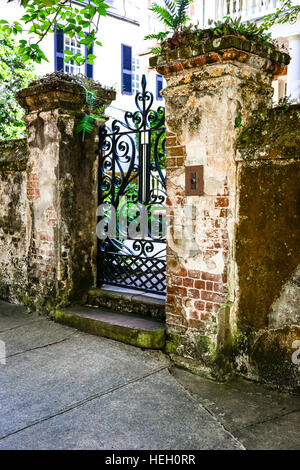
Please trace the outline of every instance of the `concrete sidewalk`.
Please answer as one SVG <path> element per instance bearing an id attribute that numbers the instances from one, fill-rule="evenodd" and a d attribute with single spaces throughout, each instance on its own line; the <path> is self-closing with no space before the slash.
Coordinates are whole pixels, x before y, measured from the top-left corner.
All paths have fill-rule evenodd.
<path id="1" fill-rule="evenodd" d="M 169 371 L 170 365 L 167 358 L 160 352 L 146 351 L 107 339 L 91 336 L 49 321 L 34 314 L 27 314 L 23 307 L 11 305 L 0 301 L 0 340 L 6 349 L 6 364 L 0 359 L 0 449 L 181 449 L 185 450 L 204 449 L 232 449 L 255 448 L 257 444 L 245 430 L 250 419 L 253 426 L 259 419 L 258 413 L 263 413 L 265 398 L 269 409 L 270 434 L 274 430 L 272 408 L 276 401 L 275 415 L 284 414 L 286 428 L 291 425 L 296 436 L 291 443 L 284 435 L 274 440 L 274 448 L 290 443 L 288 448 L 299 448 L 299 419 L 300 399 L 270 392 L 271 399 L 265 397 L 265 389 L 261 387 L 260 408 L 255 405 L 257 397 L 251 388 L 248 402 L 253 397 L 252 413 L 249 419 L 239 424 L 238 416 L 246 414 L 242 391 L 230 392 L 231 399 L 227 401 L 233 412 L 218 406 L 217 397 L 222 403 L 222 395 L 228 394 L 222 385 L 207 381 L 175 369 L 173 376 Z M 251 427 L 265 439 L 266 429 Z M 242 381 L 243 385 L 252 385 Z M 278 395 L 281 401 L 278 406 Z"/>

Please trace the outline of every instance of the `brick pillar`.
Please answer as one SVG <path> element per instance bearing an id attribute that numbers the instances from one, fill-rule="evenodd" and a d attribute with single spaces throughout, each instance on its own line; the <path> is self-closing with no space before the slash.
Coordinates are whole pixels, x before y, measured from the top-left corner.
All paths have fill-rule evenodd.
<path id="1" fill-rule="evenodd" d="M 86 107 L 86 96 L 84 88 L 64 74 L 53 74 L 18 92 L 18 101 L 26 109 L 27 139 L 29 153 L 27 171 L 27 195 L 30 206 L 31 216 L 28 222 L 31 231 L 28 267 L 28 299 L 38 310 L 51 309 L 55 305 L 72 301 L 80 301 L 84 293 L 95 283 L 96 252 L 97 163 L 96 154 L 97 144 L 96 139 L 97 129 L 83 139 L 76 131 L 76 126 Z M 114 91 L 104 89 L 95 84 L 97 91 L 97 105 L 108 104 L 116 97 Z"/>
<path id="2" fill-rule="evenodd" d="M 271 105 L 273 90 L 271 85 L 273 74 L 278 72 L 288 61 L 288 56 L 270 50 L 233 36 L 228 36 L 220 39 L 195 42 L 196 46 L 181 47 L 168 51 L 150 60 L 150 65 L 166 78 L 167 86 L 163 93 L 166 103 L 167 141 L 167 191 L 169 210 L 168 220 L 167 279 L 167 300 L 166 307 L 168 342 L 168 351 L 176 362 L 191 369 L 207 372 L 211 376 L 224 378 L 231 370 L 231 357 L 236 336 L 236 311 L 238 287 L 235 259 L 236 182 L 235 144 L 239 133 L 236 118 L 242 117 L 242 124 L 246 123 L 251 111 L 262 105 Z M 203 165 L 204 183 L 204 195 L 186 196 L 185 167 Z M 185 206 L 191 206 L 184 216 Z M 181 225 L 185 230 L 180 234 Z"/>

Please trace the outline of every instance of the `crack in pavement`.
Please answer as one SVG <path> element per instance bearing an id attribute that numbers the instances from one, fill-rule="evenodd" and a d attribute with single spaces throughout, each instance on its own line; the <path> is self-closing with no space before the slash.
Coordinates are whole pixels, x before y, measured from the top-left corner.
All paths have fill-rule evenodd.
<path id="1" fill-rule="evenodd" d="M 6 355 L 2 357 L 0 357 L 0 360 L 5 359 L 24 354 L 28 352 L 34 351 L 40 349 L 46 348 L 51 346 L 56 345 L 68 340 L 75 335 L 75 334 L 79 332 L 77 330 L 73 332 L 73 333 L 66 337 L 60 340 L 58 340 L 54 342 L 39 346 L 26 350 L 20 351 L 16 353 L 10 355 Z"/>
<path id="2" fill-rule="evenodd" d="M 198 403 L 200 407 L 204 409 L 222 428 L 225 432 L 229 434 L 235 442 L 236 442 L 243 448 L 240 450 L 246 450 L 245 446 L 243 444 L 237 437 L 232 434 L 234 431 L 227 429 L 226 425 L 221 421 L 220 420 L 217 415 L 214 414 L 210 409 L 206 407 L 204 403 L 201 402 L 197 395 L 192 392 L 187 388 L 173 375 L 171 371 L 169 372 L 176 381 L 181 388 L 194 400 Z"/>
<path id="3" fill-rule="evenodd" d="M 38 318 L 36 319 L 30 320 L 27 322 L 23 324 L 14 327 L 8 328 L 3 329 L 5 330 L 0 330 L 0 334 L 17 329 L 18 329 L 36 322 L 45 321 L 45 318 Z"/>
<path id="4" fill-rule="evenodd" d="M 236 433 L 243 430 L 268 422 L 274 421 L 281 418 L 300 411 L 298 408 L 290 411 L 267 418 L 263 420 L 253 422 L 244 426 L 239 427 L 232 429 L 228 429 L 224 423 L 220 419 L 211 409 L 206 406 L 198 395 L 187 388 L 171 373 L 175 379 L 189 395 L 197 401 L 211 416 L 215 418 L 218 422 L 224 429 L 226 431 L 238 442 L 246 449 L 242 443 L 241 443 L 237 437 L 235 437 L 233 433 Z"/>
<path id="5" fill-rule="evenodd" d="M 300 408 L 298 409 L 292 410 L 285 413 L 284 413 L 270 417 L 260 421 L 254 422 L 244 426 L 235 429 L 231 432 L 235 432 L 243 430 L 260 424 L 265 424 L 263 423 L 274 421 L 281 418 L 289 415 L 295 413 L 300 412 Z"/>
<path id="6" fill-rule="evenodd" d="M 12 435 L 14 435 L 20 432 L 44 422 L 73 410 L 74 409 L 79 408 L 85 404 L 121 389 L 133 383 L 136 383 L 143 380 L 148 377 L 160 372 L 163 370 L 168 369 L 168 365 L 154 370 L 146 374 L 135 378 L 128 381 L 92 395 L 84 399 L 67 406 L 62 409 L 51 415 L 46 416 L 27 425 L 21 428 L 2 436 L 0 436 L 0 440 L 3 440 Z"/>

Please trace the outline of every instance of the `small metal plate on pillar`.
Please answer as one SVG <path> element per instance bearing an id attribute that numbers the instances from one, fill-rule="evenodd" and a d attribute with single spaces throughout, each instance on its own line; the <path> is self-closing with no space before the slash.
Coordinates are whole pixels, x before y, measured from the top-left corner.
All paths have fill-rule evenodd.
<path id="1" fill-rule="evenodd" d="M 185 192 L 186 196 L 200 196 L 204 194 L 204 176 L 203 165 L 200 165 L 196 166 L 187 166 L 185 169 L 185 176 L 186 174 L 185 183 Z"/>

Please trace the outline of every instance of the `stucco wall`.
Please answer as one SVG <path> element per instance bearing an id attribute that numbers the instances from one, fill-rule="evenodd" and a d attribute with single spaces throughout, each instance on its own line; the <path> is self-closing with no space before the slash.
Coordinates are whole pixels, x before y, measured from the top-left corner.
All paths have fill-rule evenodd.
<path id="1" fill-rule="evenodd" d="M 26 293 L 29 238 L 31 224 L 30 215 L 27 199 L 27 177 L 26 173 L 27 155 L 26 140 L 17 140 L 15 141 L 0 142 L 0 298 L 11 301 L 18 302 L 23 302 Z"/>
<path id="2" fill-rule="evenodd" d="M 150 63 L 166 78 L 167 86 L 163 93 L 166 100 L 167 140 L 167 193 L 169 206 L 167 268 L 167 318 L 168 350 L 175 362 L 194 371 L 211 375 L 220 379 L 237 372 L 249 378 L 295 390 L 299 389 L 299 370 L 292 360 L 295 341 L 299 339 L 299 317 L 296 301 L 299 295 L 297 287 L 297 268 L 300 262 L 299 251 L 299 107 L 285 107 L 271 111 L 272 95 L 271 79 L 289 63 L 288 56 L 239 38 L 227 36 L 214 40 L 194 41 L 189 36 L 189 43 L 171 49 L 166 46 L 161 55 L 152 59 Z M 204 194 L 200 196 L 186 196 L 185 166 L 203 164 L 204 178 Z M 183 214 L 186 205 L 194 205 L 193 215 L 186 219 Z M 184 234 L 179 240 L 175 233 L 184 225 Z"/>
<path id="3" fill-rule="evenodd" d="M 55 305 L 80 300 L 95 283 L 96 263 L 97 155 L 97 127 L 83 139 L 76 130 L 77 124 L 82 117 L 86 106 L 85 90 L 71 77 L 61 74 L 54 74 L 40 81 L 34 82 L 26 89 L 21 90 L 18 94 L 19 103 L 26 109 L 27 141 L 7 142 L 0 145 L 0 297 L 15 302 L 20 301 L 37 310 L 50 313 Z M 110 89 L 104 89 L 98 84 L 98 95 L 99 105 L 109 104 L 116 94 Z"/>
<path id="4" fill-rule="evenodd" d="M 262 106 L 271 106 L 273 90 L 271 85 L 273 73 L 279 70 L 288 58 L 239 38 L 231 36 L 211 40 L 205 37 L 200 42 L 196 36 L 183 39 L 181 47 L 164 50 L 162 55 L 151 59 L 151 64 L 166 78 L 167 86 L 163 93 L 166 101 L 167 141 L 167 192 L 169 209 L 167 267 L 167 301 L 166 305 L 168 344 L 168 351 L 177 363 L 219 378 L 224 378 L 231 373 L 237 333 L 237 298 L 238 282 L 235 258 L 236 237 L 237 165 L 235 158 L 235 146 L 239 131 L 235 126 L 236 118 L 242 115 L 246 123 L 253 110 Z M 204 179 L 204 193 L 200 196 L 188 196 L 186 192 L 185 166 L 203 165 Z M 185 218 L 186 206 L 192 207 L 192 213 Z M 176 236 L 180 226 L 183 230 L 182 237 Z"/>
<path id="5" fill-rule="evenodd" d="M 299 308 L 300 290 L 299 286 L 300 244 L 300 106 L 292 106 L 263 112 L 240 136 L 238 144 L 238 204 L 236 258 L 239 283 L 238 298 L 238 327 L 243 340 L 243 346 L 239 352 L 237 362 L 239 371 L 248 377 L 295 388 L 299 387 L 300 374 L 297 365 L 293 364 L 292 359 L 294 342 L 300 339 L 300 325 Z"/>

